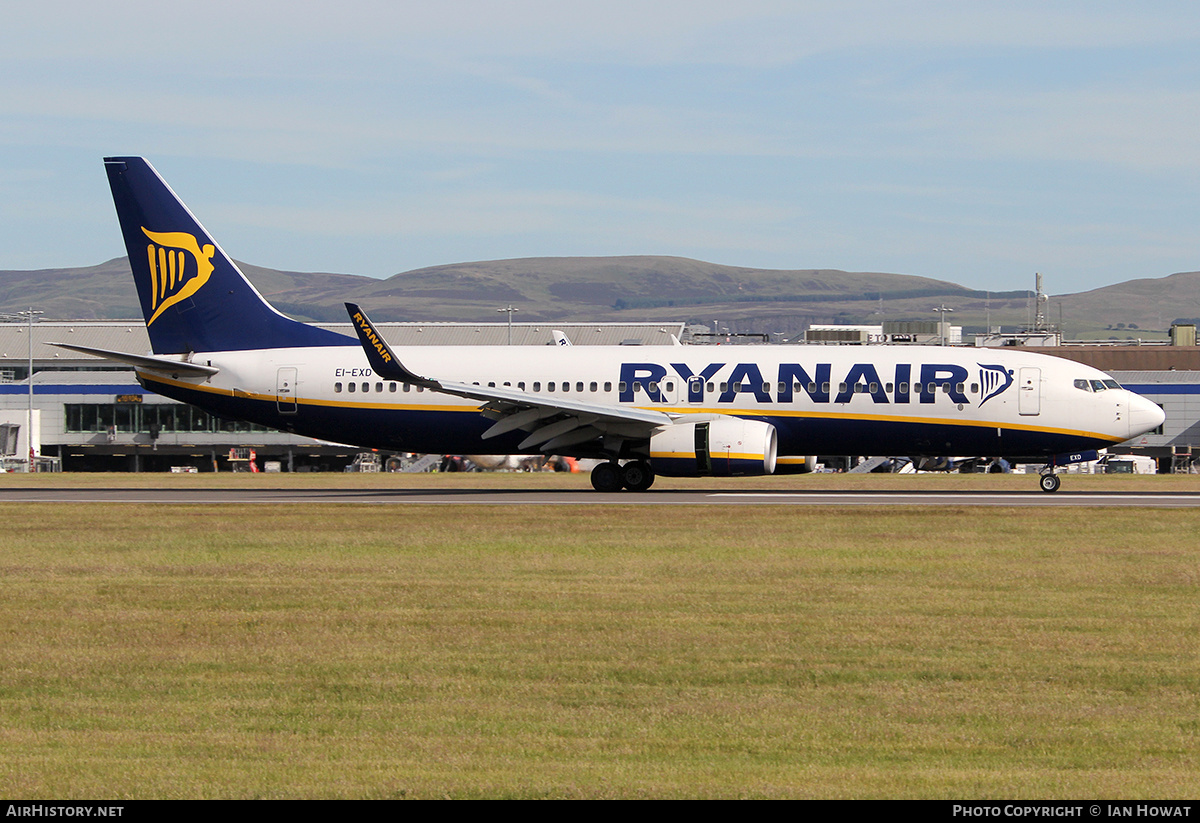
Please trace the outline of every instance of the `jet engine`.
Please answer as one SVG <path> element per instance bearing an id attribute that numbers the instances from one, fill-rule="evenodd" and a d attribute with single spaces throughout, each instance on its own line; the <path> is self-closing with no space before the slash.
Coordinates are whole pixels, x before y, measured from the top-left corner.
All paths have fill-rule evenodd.
<path id="1" fill-rule="evenodd" d="M 650 456 L 655 473 L 664 476 L 688 477 L 705 476 L 752 476 L 772 474 L 775 469 L 777 449 L 777 433 L 775 427 L 765 422 L 731 417 L 720 417 L 699 422 L 680 422 L 660 429 L 653 434 L 650 441 Z"/>

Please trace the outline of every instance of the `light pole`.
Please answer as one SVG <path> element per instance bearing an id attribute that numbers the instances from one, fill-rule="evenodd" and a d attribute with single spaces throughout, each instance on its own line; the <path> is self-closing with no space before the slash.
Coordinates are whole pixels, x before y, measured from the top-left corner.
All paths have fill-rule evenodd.
<path id="1" fill-rule="evenodd" d="M 28 459 L 25 472 L 33 472 L 35 455 L 33 437 L 33 413 L 34 399 L 33 376 L 33 353 L 32 326 L 35 317 L 44 313 L 31 308 L 16 313 L 27 319 L 28 347 L 28 402 L 27 425 Z"/>
<path id="2" fill-rule="evenodd" d="M 939 325 L 939 335 L 940 341 L 939 345 L 944 346 L 946 345 L 946 338 L 945 313 L 955 311 L 951 308 L 947 308 L 943 303 L 938 306 L 934 310 L 941 313 L 941 319 Z"/>
<path id="3" fill-rule="evenodd" d="M 512 330 L 512 312 L 520 311 L 509 303 L 505 308 L 497 309 L 498 312 L 508 312 L 508 346 L 512 344 L 511 334 Z"/>

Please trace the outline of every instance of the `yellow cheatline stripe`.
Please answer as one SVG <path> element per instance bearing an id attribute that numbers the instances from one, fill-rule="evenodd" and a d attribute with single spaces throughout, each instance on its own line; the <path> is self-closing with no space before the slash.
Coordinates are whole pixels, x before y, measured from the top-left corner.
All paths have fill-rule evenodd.
<path id="1" fill-rule="evenodd" d="M 728 459 L 764 462 L 765 456 L 761 454 L 733 453 L 716 452 L 708 454 L 710 459 L 718 459 L 723 460 Z M 691 452 L 656 452 L 652 451 L 649 456 L 653 459 L 679 459 L 696 460 L 696 455 Z"/>
<path id="2" fill-rule="evenodd" d="M 690 408 L 682 414 L 716 414 L 762 418 L 783 417 L 787 418 L 830 419 L 845 421 L 913 423 L 927 425 L 941 425 L 984 428 L 998 428 L 1011 431 L 1027 431 L 1068 435 L 1107 440 L 1113 443 L 1120 443 L 1127 439 L 1096 432 L 1040 426 L 1028 424 L 980 420 L 962 420 L 950 418 L 911 417 L 896 415 L 878 415 L 812 411 L 759 411 L 747 409 Z M 641 409 L 668 413 L 680 413 L 680 408 L 669 406 L 640 406 Z"/>
<path id="3" fill-rule="evenodd" d="M 775 411 L 763 412 L 745 409 L 707 409 L 691 408 L 682 414 L 719 414 L 729 416 L 743 415 L 766 418 L 778 417 L 870 422 L 893 422 L 985 428 L 998 428 L 1011 431 L 1027 431 L 1084 437 L 1118 443 L 1128 439 L 1101 433 L 1017 423 L 890 415 L 847 414 L 830 412 Z M 296 397 L 293 402 L 301 405 L 342 408 L 381 409 L 395 409 L 417 411 L 476 413 L 480 406 L 440 405 L 405 403 L 373 403 L 303 398 Z M 274 402 L 278 399 L 278 395 L 229 390 L 168 378 L 157 375 L 146 376 L 147 380 L 208 393 Z M 680 411 L 676 406 L 638 406 L 639 409 L 668 413 Z"/>

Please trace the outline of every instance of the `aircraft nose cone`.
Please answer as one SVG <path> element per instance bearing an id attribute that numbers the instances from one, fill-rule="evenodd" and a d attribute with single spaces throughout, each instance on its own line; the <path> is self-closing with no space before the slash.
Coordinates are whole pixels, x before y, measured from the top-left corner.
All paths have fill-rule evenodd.
<path id="1" fill-rule="evenodd" d="M 1142 396 L 1135 394 L 1131 394 L 1129 409 L 1130 439 L 1154 430 L 1161 426 L 1165 420 L 1165 412 L 1160 406 Z"/>

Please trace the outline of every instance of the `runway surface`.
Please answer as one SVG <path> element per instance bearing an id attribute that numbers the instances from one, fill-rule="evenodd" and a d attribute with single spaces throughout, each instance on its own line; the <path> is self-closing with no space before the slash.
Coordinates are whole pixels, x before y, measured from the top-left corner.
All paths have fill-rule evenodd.
<path id="1" fill-rule="evenodd" d="M 0 502 L 21 503 L 118 503 L 224 505 L 288 504 L 459 505 L 468 504 L 501 505 L 709 505 L 882 506 L 1151 507 L 1200 507 L 1200 492 L 1061 491 L 1052 495 L 1036 491 L 782 491 L 674 490 L 605 494 L 587 490 L 377 489 L 242 489 L 0 488 Z"/>

